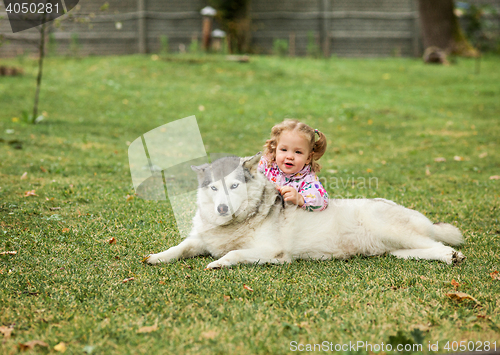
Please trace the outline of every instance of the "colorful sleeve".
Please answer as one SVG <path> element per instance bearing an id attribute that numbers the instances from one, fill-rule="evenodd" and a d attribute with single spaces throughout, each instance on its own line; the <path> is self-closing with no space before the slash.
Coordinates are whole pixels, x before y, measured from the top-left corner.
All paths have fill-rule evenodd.
<path id="1" fill-rule="evenodd" d="M 262 156 L 259 162 L 257 170 L 261 172 L 265 175 L 267 176 L 267 173 L 269 169 L 267 159 L 263 156 Z"/>
<path id="2" fill-rule="evenodd" d="M 258 171 L 263 173 L 268 179 L 270 181 L 275 184 L 277 184 L 278 178 L 278 172 L 273 168 L 273 164 L 267 160 L 265 156 L 262 156 L 259 162 L 258 168 L 257 169 Z"/>
<path id="3" fill-rule="evenodd" d="M 306 182 L 298 192 L 301 194 L 304 199 L 304 204 L 302 208 L 308 211 L 322 211 L 326 209 L 328 205 L 328 194 L 327 192 L 317 178 L 315 176 L 315 181 L 311 182 Z"/>

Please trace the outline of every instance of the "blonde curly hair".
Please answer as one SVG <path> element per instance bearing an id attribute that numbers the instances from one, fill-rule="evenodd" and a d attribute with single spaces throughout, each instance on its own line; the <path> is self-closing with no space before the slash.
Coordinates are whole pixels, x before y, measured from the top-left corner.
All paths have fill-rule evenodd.
<path id="1" fill-rule="evenodd" d="M 282 133 L 286 131 L 298 132 L 303 135 L 305 139 L 309 142 L 309 150 L 312 154 L 310 163 L 312 172 L 318 173 L 321 169 L 321 165 L 316 162 L 325 154 L 327 146 L 327 140 L 325 135 L 321 132 L 312 128 L 309 126 L 295 119 L 285 119 L 284 121 L 272 127 L 270 140 L 269 138 L 264 145 L 264 156 L 271 162 L 275 161 L 276 157 L 276 151 L 279 139 Z M 318 136 L 318 140 L 315 140 L 316 133 Z"/>

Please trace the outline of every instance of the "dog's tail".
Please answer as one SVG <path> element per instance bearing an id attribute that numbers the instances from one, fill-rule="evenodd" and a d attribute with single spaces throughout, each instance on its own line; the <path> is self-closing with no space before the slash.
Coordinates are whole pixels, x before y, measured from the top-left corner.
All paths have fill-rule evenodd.
<path id="1" fill-rule="evenodd" d="M 454 226 L 450 224 L 444 223 L 434 223 L 434 229 L 435 233 L 434 238 L 435 240 L 449 244 L 454 246 L 462 244 L 463 240 L 463 236 L 459 229 Z"/>

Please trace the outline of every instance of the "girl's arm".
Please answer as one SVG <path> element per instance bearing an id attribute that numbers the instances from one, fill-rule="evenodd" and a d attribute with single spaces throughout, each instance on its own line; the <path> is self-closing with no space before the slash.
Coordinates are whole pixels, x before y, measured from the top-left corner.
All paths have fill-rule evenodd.
<path id="1" fill-rule="evenodd" d="M 269 165 L 270 165 L 268 161 L 265 156 L 262 156 L 259 162 L 257 170 L 263 173 L 267 176 L 267 174 L 266 174 L 269 169 Z"/>
<path id="2" fill-rule="evenodd" d="M 304 199 L 304 203 L 301 207 L 308 211 L 322 211 L 327 208 L 328 204 L 328 194 L 319 181 L 315 181 L 313 182 L 304 184 L 304 186 L 298 191 Z"/>

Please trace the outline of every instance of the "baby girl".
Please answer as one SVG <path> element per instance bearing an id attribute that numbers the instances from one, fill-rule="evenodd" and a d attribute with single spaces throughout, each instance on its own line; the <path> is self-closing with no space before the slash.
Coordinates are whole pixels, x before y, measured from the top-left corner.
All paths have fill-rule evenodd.
<path id="1" fill-rule="evenodd" d="M 272 182 L 276 185 L 284 200 L 295 204 L 308 211 L 321 211 L 328 207 L 328 194 L 319 181 L 316 174 L 321 168 L 317 161 L 325 153 L 327 145 L 326 137 L 322 132 L 296 120 L 287 119 L 272 128 L 271 137 L 264 146 L 264 154 L 260 160 L 258 169 Z M 319 139 L 315 140 L 317 134 Z"/>

